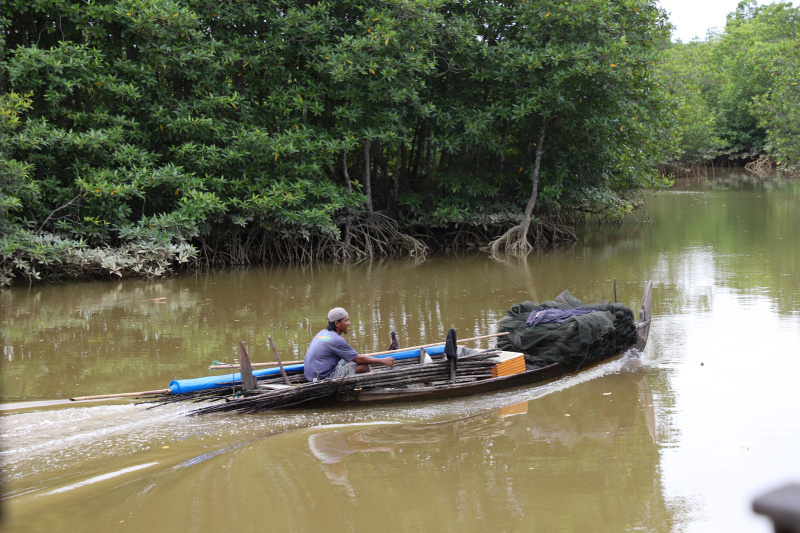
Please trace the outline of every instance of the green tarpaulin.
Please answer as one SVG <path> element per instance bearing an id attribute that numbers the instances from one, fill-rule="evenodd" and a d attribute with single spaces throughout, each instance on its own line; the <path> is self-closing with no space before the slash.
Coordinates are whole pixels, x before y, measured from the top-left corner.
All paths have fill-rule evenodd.
<path id="1" fill-rule="evenodd" d="M 497 347 L 503 350 L 521 352 L 525 354 L 526 365 L 529 370 L 539 368 L 558 362 L 577 368 L 590 364 L 596 360 L 622 351 L 636 343 L 637 337 L 632 310 L 625 305 L 616 303 L 603 303 L 585 304 L 565 291 L 553 301 L 546 301 L 540 304 L 527 301 L 513 306 L 499 322 L 498 332 L 511 332 L 506 336 L 498 338 Z M 562 323 L 547 323 L 529 327 L 526 322 L 530 313 L 546 308 L 558 308 L 564 310 L 579 308 L 598 311 L 592 313 L 570 317 Z"/>

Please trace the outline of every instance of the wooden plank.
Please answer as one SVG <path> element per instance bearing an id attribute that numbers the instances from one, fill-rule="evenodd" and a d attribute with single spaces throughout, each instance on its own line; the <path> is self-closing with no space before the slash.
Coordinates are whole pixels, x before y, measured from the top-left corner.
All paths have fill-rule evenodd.
<path id="1" fill-rule="evenodd" d="M 145 391 L 139 392 L 123 393 L 89 396 L 69 398 L 72 401 L 80 401 L 102 399 L 129 397 L 136 397 L 160 394 L 165 394 L 171 391 L 168 389 L 160 389 L 158 390 Z"/>
<path id="2" fill-rule="evenodd" d="M 500 361 L 492 370 L 493 377 L 522 373 L 526 371 L 524 357 L 523 353 L 502 352 L 498 358 Z"/>
<path id="3" fill-rule="evenodd" d="M 246 350 L 242 342 L 239 342 L 240 362 L 240 370 L 242 386 L 243 390 L 246 391 L 255 390 L 257 387 L 256 380 L 253 374 L 252 367 Z"/>
<path id="4" fill-rule="evenodd" d="M 358 391 L 343 401 L 353 401 L 367 403 L 390 403 L 400 401 L 407 401 L 432 400 L 461 397 L 486 392 L 490 392 L 523 385 L 541 384 L 559 379 L 565 375 L 575 373 L 575 368 L 558 362 L 548 366 L 518 374 L 480 380 L 468 383 L 450 384 L 432 387 L 408 389 L 382 389 Z M 582 372 L 588 369 L 613 359 L 619 358 L 622 354 L 620 353 L 594 362 L 581 369 Z"/>
<path id="5" fill-rule="evenodd" d="M 277 351 L 270 335 L 268 336 L 269 342 L 271 346 L 275 357 L 280 369 L 280 371 L 284 379 L 286 385 L 291 385 L 287 375 L 284 369 Z"/>
<path id="6" fill-rule="evenodd" d="M 234 369 L 239 368 L 239 364 L 219 364 L 215 365 L 211 365 L 207 368 L 211 370 L 226 369 Z M 264 363 L 251 363 L 252 368 L 270 367 L 274 367 L 278 366 L 278 362 L 268 362 Z M 282 362 L 283 365 L 288 365 L 303 364 L 304 360 L 298 360 L 296 361 L 290 361 Z"/>
<path id="7" fill-rule="evenodd" d="M 292 388 L 292 386 L 291 385 L 279 384 L 265 384 L 263 383 L 258 385 L 260 389 L 275 390 L 284 390 Z"/>
<path id="8" fill-rule="evenodd" d="M 445 353 L 450 362 L 450 373 L 451 383 L 456 384 L 457 359 L 458 356 L 457 351 L 457 335 L 455 329 L 451 328 L 448 332 L 445 344 Z"/>

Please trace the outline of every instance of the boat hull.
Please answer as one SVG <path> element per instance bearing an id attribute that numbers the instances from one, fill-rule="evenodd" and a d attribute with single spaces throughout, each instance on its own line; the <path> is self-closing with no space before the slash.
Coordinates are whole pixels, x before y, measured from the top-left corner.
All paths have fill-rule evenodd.
<path id="1" fill-rule="evenodd" d="M 356 402 L 364 404 L 374 404 L 449 399 L 497 391 L 522 386 L 541 385 L 557 380 L 571 374 L 577 373 L 614 359 L 620 358 L 624 354 L 617 354 L 580 369 L 560 363 L 556 363 L 545 367 L 516 374 L 485 379 L 467 383 L 448 384 L 426 387 L 417 387 L 402 389 L 382 389 L 355 391 L 351 391 L 336 396 L 337 402 Z"/>
<path id="2" fill-rule="evenodd" d="M 465 354 L 458 365 L 460 374 L 457 378 L 455 361 L 436 363 L 437 369 L 423 364 L 403 370 L 387 379 L 387 374 L 382 372 L 373 379 L 368 376 L 348 376 L 340 379 L 298 384 L 294 386 L 288 383 L 281 385 L 276 391 L 274 384 L 259 385 L 257 390 L 241 390 L 241 395 L 231 398 L 225 397 L 225 402 L 197 409 L 188 413 L 193 415 L 227 411 L 251 413 L 323 402 L 327 403 L 334 402 L 354 404 L 372 404 L 449 399 L 525 386 L 539 386 L 622 356 L 631 348 L 644 349 L 649 331 L 652 283 L 648 283 L 646 287 L 635 337 L 628 336 L 625 341 L 631 343 L 623 346 L 616 344 L 618 352 L 601 355 L 590 364 L 574 366 L 561 362 L 515 374 L 499 375 L 500 364 L 504 365 L 503 372 L 520 369 L 514 365 L 505 364 L 518 358 L 513 357 L 490 363 L 491 370 L 487 373 L 485 361 L 504 353 L 498 349 Z M 222 399 L 214 393 L 203 396 L 188 396 L 193 401 L 213 401 Z M 445 379 L 442 364 L 449 368 L 450 381 Z M 429 380 L 434 381 L 435 385 L 422 384 Z"/>

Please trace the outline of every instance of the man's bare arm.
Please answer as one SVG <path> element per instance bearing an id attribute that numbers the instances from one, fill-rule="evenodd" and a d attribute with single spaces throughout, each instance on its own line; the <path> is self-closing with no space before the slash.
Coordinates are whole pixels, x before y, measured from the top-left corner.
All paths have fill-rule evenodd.
<path id="1" fill-rule="evenodd" d="M 354 362 L 357 364 L 381 364 L 393 368 L 395 363 L 394 358 L 390 357 L 380 358 L 363 355 L 360 354 L 355 357 Z"/>

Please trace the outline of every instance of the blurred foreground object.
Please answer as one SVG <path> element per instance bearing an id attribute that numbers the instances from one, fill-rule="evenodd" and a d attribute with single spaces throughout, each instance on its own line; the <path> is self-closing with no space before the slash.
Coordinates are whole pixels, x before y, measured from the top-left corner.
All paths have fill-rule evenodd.
<path id="1" fill-rule="evenodd" d="M 767 516 L 772 520 L 775 533 L 800 533 L 800 485 L 796 484 L 791 484 L 781 488 L 771 491 L 757 498 L 753 502 L 753 508 L 754 512 Z"/>

